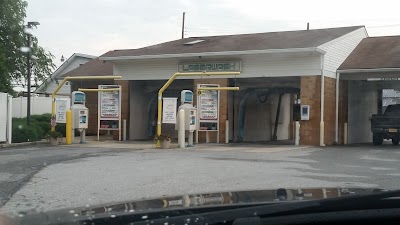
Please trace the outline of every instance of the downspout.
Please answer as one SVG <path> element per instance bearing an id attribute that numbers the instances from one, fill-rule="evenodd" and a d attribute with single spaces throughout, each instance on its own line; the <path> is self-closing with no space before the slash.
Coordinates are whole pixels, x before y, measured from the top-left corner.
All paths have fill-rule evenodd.
<path id="1" fill-rule="evenodd" d="M 335 143 L 337 144 L 339 143 L 338 138 L 338 134 L 339 120 L 338 122 L 339 114 L 338 116 L 339 112 L 339 86 L 340 82 L 339 82 L 340 77 L 340 73 L 336 73 L 336 110 L 335 127 Z"/>
<path id="2" fill-rule="evenodd" d="M 320 97 L 321 95 L 320 114 L 321 121 L 320 119 L 320 146 L 325 146 L 324 141 L 324 93 L 325 89 L 324 84 L 324 54 L 322 54 L 321 57 L 321 92 Z"/>

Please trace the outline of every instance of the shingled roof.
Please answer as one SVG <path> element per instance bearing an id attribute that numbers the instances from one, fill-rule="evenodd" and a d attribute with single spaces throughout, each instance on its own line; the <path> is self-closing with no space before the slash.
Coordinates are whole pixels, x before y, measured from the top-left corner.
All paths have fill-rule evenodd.
<path id="1" fill-rule="evenodd" d="M 385 37 L 371 37 L 363 39 L 354 50 L 341 65 L 337 70 L 363 69 L 370 69 L 393 68 L 400 68 L 400 36 L 387 36 Z"/>
<path id="2" fill-rule="evenodd" d="M 355 26 L 351 27 L 348 27 L 321 29 L 292 31 L 277 32 L 261 33 L 217 36 L 195 37 L 186 38 L 137 49 L 116 50 L 108 52 L 100 57 L 103 60 L 113 59 L 111 57 L 124 57 L 150 55 L 176 54 L 193 53 L 216 52 L 237 51 L 259 50 L 278 49 L 306 48 L 317 47 L 321 45 L 358 29 L 363 28 L 363 26 Z M 191 44 L 189 43 L 197 41 L 197 43 Z"/>
<path id="3" fill-rule="evenodd" d="M 71 76 L 104 76 L 113 75 L 113 64 L 109 62 L 105 62 L 98 59 L 100 58 L 96 58 L 92 60 L 68 72 L 62 75 L 62 77 Z"/>

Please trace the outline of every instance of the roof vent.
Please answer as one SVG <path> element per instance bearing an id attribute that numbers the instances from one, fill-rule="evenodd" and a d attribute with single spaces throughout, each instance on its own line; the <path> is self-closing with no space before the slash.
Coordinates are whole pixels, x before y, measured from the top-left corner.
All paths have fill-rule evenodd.
<path id="1" fill-rule="evenodd" d="M 204 40 L 198 39 L 200 40 L 196 40 L 184 43 L 183 45 L 192 45 L 203 42 L 204 41 L 206 40 Z"/>

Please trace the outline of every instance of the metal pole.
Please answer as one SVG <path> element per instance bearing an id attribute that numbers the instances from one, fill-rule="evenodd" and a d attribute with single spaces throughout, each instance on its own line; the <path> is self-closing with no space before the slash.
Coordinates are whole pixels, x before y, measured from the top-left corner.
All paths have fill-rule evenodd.
<path id="1" fill-rule="evenodd" d="M 7 121 L 8 119 L 7 126 L 7 143 L 10 144 L 12 143 L 12 97 L 10 94 L 8 97 L 8 107 L 7 112 L 8 110 L 7 116 L 8 114 Z"/>
<path id="2" fill-rule="evenodd" d="M 72 112 L 71 110 L 67 110 L 66 115 L 66 143 L 67 145 L 71 145 L 72 143 Z"/>
<path id="3" fill-rule="evenodd" d="M 31 102 L 31 71 L 30 62 L 30 58 L 31 52 L 30 54 L 31 49 L 29 49 L 29 50 L 27 53 L 27 123 L 28 127 L 30 124 L 30 120 Z M 27 47 L 30 48 L 31 48 L 30 34 L 27 34 Z"/>
<path id="4" fill-rule="evenodd" d="M 178 118 L 179 122 L 178 131 L 178 140 L 179 148 L 185 148 L 185 116 L 185 112 L 182 108 L 181 110 L 179 110 Z"/>
<path id="5" fill-rule="evenodd" d="M 184 29 L 185 23 L 185 12 L 183 12 L 182 28 L 182 34 L 181 38 L 184 39 L 184 35 L 185 27 Z"/>
<path id="6" fill-rule="evenodd" d="M 300 144 L 300 125 L 299 121 L 296 121 L 295 124 L 295 144 L 296 146 Z"/>
<path id="7" fill-rule="evenodd" d="M 125 118 L 123 121 L 123 141 L 126 141 L 127 137 L 126 130 L 127 132 L 127 122 Z"/>
<path id="8" fill-rule="evenodd" d="M 225 127 L 225 143 L 228 144 L 229 142 L 229 120 L 226 120 Z"/>
<path id="9" fill-rule="evenodd" d="M 273 141 L 276 141 L 277 139 L 277 131 L 279 122 L 280 110 L 281 106 L 281 102 L 283 94 L 280 94 L 279 97 L 277 109 L 275 123 L 274 128 Z"/>

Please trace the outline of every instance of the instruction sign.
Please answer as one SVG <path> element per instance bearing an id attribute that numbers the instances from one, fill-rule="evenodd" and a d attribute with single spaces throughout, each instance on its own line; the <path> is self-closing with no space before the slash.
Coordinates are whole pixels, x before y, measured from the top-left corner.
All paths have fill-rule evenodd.
<path id="1" fill-rule="evenodd" d="M 120 92 L 118 91 L 109 91 L 103 92 L 105 91 L 101 92 L 100 93 L 100 117 L 103 118 L 119 118 L 120 114 L 120 102 L 119 104 L 120 98 Z M 111 88 L 118 88 L 121 86 L 115 85 L 100 85 L 99 89 L 100 88 L 102 89 Z"/>
<path id="2" fill-rule="evenodd" d="M 162 123 L 173 124 L 177 123 L 176 122 L 177 106 L 177 98 L 163 98 L 163 109 L 162 107 L 163 114 L 162 119 Z"/>
<path id="3" fill-rule="evenodd" d="M 56 117 L 56 123 L 66 123 L 66 113 L 70 108 L 70 99 L 68 98 L 57 98 L 55 99 Z"/>
<path id="4" fill-rule="evenodd" d="M 199 96 L 199 119 L 202 120 L 210 121 L 214 121 L 218 120 L 218 109 L 219 91 L 217 90 L 202 90 L 200 95 Z M 219 87 L 219 85 L 208 85 L 202 84 L 198 86 L 201 87 Z"/>

